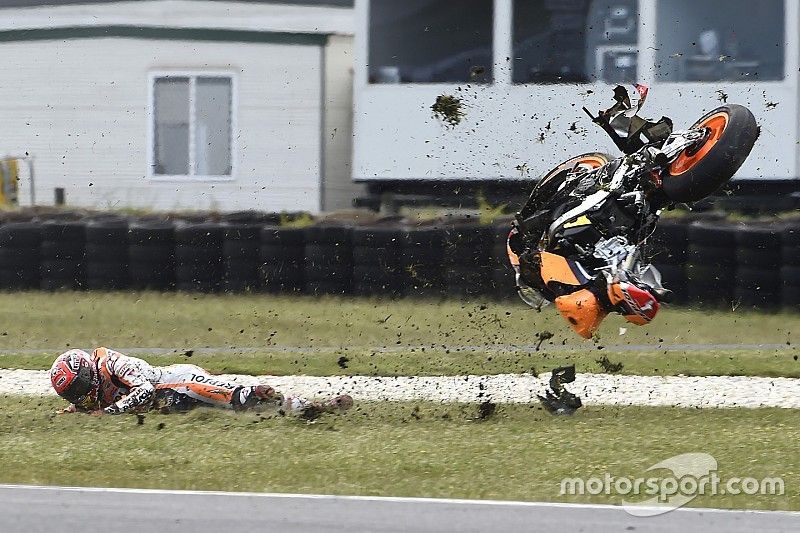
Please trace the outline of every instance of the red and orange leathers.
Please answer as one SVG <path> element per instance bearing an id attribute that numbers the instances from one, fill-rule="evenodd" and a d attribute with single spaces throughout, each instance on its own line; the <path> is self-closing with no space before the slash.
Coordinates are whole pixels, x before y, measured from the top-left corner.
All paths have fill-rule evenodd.
<path id="1" fill-rule="evenodd" d="M 232 408 L 245 402 L 252 388 L 221 380 L 209 374 L 203 369 L 194 365 L 180 364 L 163 367 L 154 367 L 141 359 L 133 357 L 105 348 L 97 348 L 92 354 L 99 375 L 99 388 L 94 407 L 103 409 L 110 413 L 117 413 L 149 409 L 158 390 L 169 389 L 198 401 L 216 406 Z"/>

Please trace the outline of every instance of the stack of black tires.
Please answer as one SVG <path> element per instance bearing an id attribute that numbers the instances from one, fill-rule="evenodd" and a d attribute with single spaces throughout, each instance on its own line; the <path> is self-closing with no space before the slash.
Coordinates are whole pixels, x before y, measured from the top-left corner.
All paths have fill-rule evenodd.
<path id="1" fill-rule="evenodd" d="M 133 222 L 129 225 L 127 234 L 130 288 L 138 290 L 150 290 L 167 291 L 175 288 L 175 228 L 173 223 L 158 220 Z"/>
<path id="2" fill-rule="evenodd" d="M 49 220 L 42 224 L 41 260 L 40 267 L 40 287 L 44 290 L 75 290 L 85 287 L 85 264 L 86 224 L 82 221 Z"/>
<path id="3" fill-rule="evenodd" d="M 506 223 L 493 226 L 493 233 L 491 275 L 490 279 L 491 283 L 492 292 L 497 298 L 502 299 L 516 297 L 516 285 L 515 272 L 509 261 L 507 246 L 508 235 L 511 228 L 510 223 Z"/>
<path id="4" fill-rule="evenodd" d="M 10 290 L 38 289 L 40 285 L 41 246 L 42 240 L 42 227 L 40 223 L 28 222 L 11 222 L 0 227 L 0 288 Z"/>
<path id="5" fill-rule="evenodd" d="M 305 239 L 306 231 L 301 228 L 296 228 L 276 226 L 264 226 L 260 232 L 260 286 L 266 291 L 272 293 L 294 293 L 302 291 L 305 286 Z"/>
<path id="6" fill-rule="evenodd" d="M 262 225 L 253 223 L 229 223 L 224 228 L 224 240 L 222 249 L 224 274 L 222 287 L 225 292 L 252 292 L 258 290 L 260 286 L 260 275 L 259 270 L 261 265 L 260 256 L 261 243 L 260 241 Z"/>
<path id="7" fill-rule="evenodd" d="M 673 292 L 673 302 L 678 303 L 686 302 L 688 298 L 687 278 L 685 265 L 687 253 L 687 241 L 688 235 L 686 223 L 674 222 L 667 219 L 660 222 L 650 240 L 650 251 L 652 255 L 652 262 L 662 276 L 662 285 Z M 703 249 L 700 254 L 706 253 Z M 701 278 L 704 273 L 700 273 Z"/>
<path id="8" fill-rule="evenodd" d="M 796 223 L 785 228 L 782 234 L 782 264 L 780 277 L 782 288 L 782 295 L 783 305 L 787 308 L 797 310 L 800 308 L 800 223 Z"/>
<path id="9" fill-rule="evenodd" d="M 781 284 L 780 271 L 782 259 L 781 248 L 781 232 L 782 228 L 773 224 L 745 225 L 737 228 L 735 235 L 737 247 L 736 252 L 737 265 L 736 278 L 736 286 L 734 290 L 734 302 L 738 305 L 763 309 L 776 308 L 781 305 Z"/>
<path id="10" fill-rule="evenodd" d="M 85 230 L 86 246 L 85 250 L 86 288 L 96 290 L 119 290 L 129 287 L 128 267 L 129 263 L 128 226 L 127 220 L 122 218 L 100 218 L 87 222 Z"/>
<path id="11" fill-rule="evenodd" d="M 688 245 L 686 257 L 687 290 L 690 303 L 719 306 L 732 304 L 736 282 L 737 259 L 736 234 L 735 227 L 729 224 L 703 221 L 691 224 L 688 229 Z"/>
<path id="12" fill-rule="evenodd" d="M 444 259 L 445 233 L 441 228 L 433 226 L 419 226 L 410 228 L 406 233 L 403 245 L 402 262 L 402 268 L 404 273 L 405 295 L 415 297 L 433 297 L 444 296 Z"/>
<path id="13" fill-rule="evenodd" d="M 353 281 L 352 288 L 354 294 L 365 296 L 379 296 L 398 297 L 403 294 L 405 286 L 405 275 L 403 267 L 403 246 L 405 239 L 405 234 L 402 229 L 396 226 L 379 227 L 357 227 L 353 229 L 352 239 L 353 267 Z"/>
<path id="14" fill-rule="evenodd" d="M 492 266 L 495 232 L 491 226 L 465 223 L 452 226 L 446 230 L 446 242 L 444 252 L 446 293 L 449 297 L 460 298 L 468 298 L 486 294 L 491 291 Z"/>
<path id="15" fill-rule="evenodd" d="M 304 267 L 306 291 L 311 294 L 347 294 L 351 292 L 353 269 L 352 227 L 340 225 L 322 225 L 313 227 L 307 229 L 305 237 L 305 262 Z"/>
<path id="16" fill-rule="evenodd" d="M 214 292 L 221 290 L 224 270 L 223 259 L 223 246 L 225 235 L 225 228 L 222 224 L 207 222 L 200 223 L 183 223 L 175 227 L 175 252 L 176 264 L 175 268 L 176 288 L 181 291 Z"/>

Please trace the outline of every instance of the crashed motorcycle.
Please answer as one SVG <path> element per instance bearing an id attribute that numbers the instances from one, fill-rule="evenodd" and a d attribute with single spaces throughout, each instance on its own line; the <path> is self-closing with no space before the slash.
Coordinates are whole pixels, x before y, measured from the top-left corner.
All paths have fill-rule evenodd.
<path id="1" fill-rule="evenodd" d="M 669 117 L 651 121 L 637 115 L 648 94 L 648 87 L 636 84 L 631 92 L 621 85 L 614 88 L 614 106 L 595 115 L 583 108 L 593 121 L 605 131 L 624 155 L 615 158 L 602 152 L 585 153 L 559 164 L 539 180 L 526 203 L 516 215 L 508 240 L 508 258 L 516 272 L 517 292 L 527 304 L 538 309 L 552 302 L 579 336 L 591 339 L 608 313 L 618 312 L 633 324 L 645 325 L 655 317 L 662 303 L 670 301 L 671 293 L 661 282 L 661 275 L 650 262 L 648 239 L 653 233 L 662 210 L 698 201 L 710 195 L 733 176 L 748 156 L 759 134 L 759 129 L 751 112 L 744 106 L 732 104 L 716 108 L 702 117 L 686 130 L 674 131 Z"/>

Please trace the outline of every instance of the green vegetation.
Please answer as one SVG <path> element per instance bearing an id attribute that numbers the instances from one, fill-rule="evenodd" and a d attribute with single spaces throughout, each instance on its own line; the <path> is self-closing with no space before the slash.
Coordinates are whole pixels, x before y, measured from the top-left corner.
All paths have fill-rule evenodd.
<path id="1" fill-rule="evenodd" d="M 786 495 L 700 496 L 690 505 L 727 508 L 800 509 L 800 456 L 795 452 L 800 433 L 800 420 L 792 410 L 693 410 L 650 408 L 585 408 L 572 417 L 551 417 L 537 406 L 499 405 L 495 414 L 480 421 L 476 405 L 396 404 L 363 404 L 345 415 L 324 417 L 313 423 L 273 415 L 200 410 L 188 414 L 105 417 L 52 414 L 63 403 L 51 398 L 0 398 L 0 465 L 0 482 L 99 486 L 475 498 L 621 503 L 617 496 L 559 496 L 562 477 L 653 476 L 645 470 L 655 463 L 681 453 L 706 452 L 717 458 L 721 480 L 733 477 L 783 477 Z"/>
<path id="2" fill-rule="evenodd" d="M 420 300 L 385 300 L 247 295 L 235 296 L 190 294 L 120 293 L 0 293 L 0 368 L 48 368 L 56 353 L 71 347 L 160 348 L 158 355 L 144 355 L 156 365 L 190 361 L 216 372 L 291 374 L 362 374 L 387 375 L 540 372 L 573 361 L 581 372 L 603 372 L 603 366 L 596 360 L 606 357 L 611 364 L 622 364 L 621 373 L 656 375 L 666 374 L 800 376 L 800 363 L 793 345 L 800 333 L 800 315 L 666 308 L 651 326 L 636 327 L 613 315 L 605 321 L 599 338 L 586 342 L 575 336 L 552 307 L 537 313 L 516 302 L 457 303 Z M 682 349 L 680 345 L 701 343 L 733 345 L 773 344 L 762 348 Z M 348 358 L 346 369 L 337 365 L 341 356 Z"/>

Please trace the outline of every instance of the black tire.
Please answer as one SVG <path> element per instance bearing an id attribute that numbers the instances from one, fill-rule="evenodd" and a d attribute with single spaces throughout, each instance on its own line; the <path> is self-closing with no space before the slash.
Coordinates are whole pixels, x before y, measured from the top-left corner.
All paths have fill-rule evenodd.
<path id="1" fill-rule="evenodd" d="M 800 265 L 800 245 L 796 246 L 791 245 L 782 247 L 782 261 L 784 265 Z"/>
<path id="2" fill-rule="evenodd" d="M 83 270 L 83 262 L 76 260 L 63 259 L 61 260 L 42 260 L 40 267 L 41 279 L 67 279 L 71 280 L 78 279 L 82 276 Z"/>
<path id="3" fill-rule="evenodd" d="M 692 224 L 688 228 L 688 244 L 693 245 L 716 247 L 728 247 L 732 249 L 736 246 L 736 226 L 727 223 L 713 222 L 697 222 Z"/>
<path id="4" fill-rule="evenodd" d="M 779 272 L 776 270 L 757 268 L 741 267 L 737 270 L 736 277 L 736 287 L 756 291 L 758 290 L 773 294 L 779 292 L 781 285 L 781 278 Z"/>
<path id="5" fill-rule="evenodd" d="M 85 237 L 86 243 L 96 244 L 119 245 L 127 242 L 128 236 L 128 224 L 123 220 L 109 220 L 105 221 L 101 220 L 92 221 L 87 224 L 85 230 Z"/>
<path id="6" fill-rule="evenodd" d="M 199 264 L 211 264 L 220 263 L 222 259 L 222 251 L 221 247 L 213 246 L 201 246 L 177 245 L 175 248 L 175 254 L 176 262 L 180 264 L 184 263 Z"/>
<path id="7" fill-rule="evenodd" d="M 309 267 L 313 269 L 321 269 L 351 267 L 353 263 L 352 248 L 346 245 L 316 244 L 307 244 L 305 248 L 305 258 Z"/>
<path id="8" fill-rule="evenodd" d="M 660 264 L 681 265 L 685 262 L 688 239 L 688 227 L 686 223 L 663 221 L 658 224 L 654 233 L 648 240 L 649 251 L 653 262 Z"/>
<path id="9" fill-rule="evenodd" d="M 259 277 L 259 273 L 260 263 L 256 261 L 229 261 L 225 260 L 223 266 L 225 279 L 257 280 Z"/>
<path id="10" fill-rule="evenodd" d="M 404 233 L 401 229 L 394 227 L 357 227 L 352 230 L 352 242 L 354 247 L 358 246 L 363 247 L 379 247 L 384 248 L 401 247 L 404 239 Z"/>
<path id="11" fill-rule="evenodd" d="M 195 247 L 217 247 L 221 248 L 224 238 L 225 226 L 214 223 L 200 223 L 196 224 L 186 224 L 175 227 L 175 241 L 177 245 Z"/>
<path id="12" fill-rule="evenodd" d="M 699 119 L 691 128 L 698 128 L 708 123 L 713 125 L 719 116 L 727 117 L 725 123 L 719 129 L 711 128 L 712 134 L 701 146 L 693 148 L 690 154 L 683 154 L 670 165 L 663 178 L 663 190 L 670 199 L 677 202 L 692 202 L 700 200 L 713 193 L 733 176 L 749 155 L 759 135 L 759 128 L 751 111 L 742 105 L 730 104 L 713 110 Z M 692 154 L 702 154 L 709 142 L 713 143 L 706 153 L 690 164 Z M 685 161 L 686 165 L 680 166 Z"/>
<path id="13" fill-rule="evenodd" d="M 84 242 L 77 241 L 44 241 L 41 245 L 41 254 L 43 258 L 50 259 L 83 259 L 85 252 Z"/>
<path id="14" fill-rule="evenodd" d="M 128 277 L 128 266 L 126 263 L 110 261 L 104 261 L 100 262 L 90 262 L 86 264 L 86 278 L 107 279 L 118 279 L 123 280 Z"/>
<path id="15" fill-rule="evenodd" d="M 796 286 L 787 286 L 783 287 L 782 292 L 782 305 L 788 309 L 796 312 L 800 306 L 800 285 Z"/>
<path id="16" fill-rule="evenodd" d="M 66 241 L 81 242 L 85 242 L 86 238 L 86 224 L 83 222 L 47 221 L 42 224 L 42 241 L 54 241 L 61 242 Z"/>
<path id="17" fill-rule="evenodd" d="M 87 262 L 110 261 L 117 261 L 128 260 L 129 248 L 122 240 L 123 244 L 86 244 L 85 255 Z"/>
<path id="18" fill-rule="evenodd" d="M 800 266 L 783 266 L 780 271 L 780 276 L 783 286 L 796 286 L 800 287 Z"/>
<path id="19" fill-rule="evenodd" d="M 307 293 L 316 295 L 323 294 L 333 294 L 331 295 L 347 294 L 351 292 L 351 288 L 349 282 L 322 280 L 307 280 L 305 289 Z"/>
<path id="20" fill-rule="evenodd" d="M 349 247 L 352 241 L 352 228 L 347 226 L 334 225 L 328 226 L 321 225 L 319 226 L 312 226 L 305 229 L 305 242 L 310 243 L 316 243 L 322 245 L 345 245 Z"/>
<path id="21" fill-rule="evenodd" d="M 175 246 L 170 244 L 154 244 L 150 245 L 132 244 L 128 247 L 128 256 L 131 262 L 144 262 L 162 264 L 167 264 L 174 263 L 175 259 Z"/>
<path id="22" fill-rule="evenodd" d="M 720 247 L 700 246 L 690 245 L 687 250 L 686 255 L 687 264 L 688 263 L 718 267 L 728 271 L 736 265 L 736 249 L 732 247 Z"/>
<path id="23" fill-rule="evenodd" d="M 800 226 L 795 222 L 794 224 L 789 226 L 785 227 L 782 233 L 781 240 L 784 246 L 791 246 L 800 247 Z"/>
<path id="24" fill-rule="evenodd" d="M 353 263 L 356 265 L 368 265 L 379 266 L 384 269 L 397 270 L 401 270 L 402 261 L 401 250 L 395 247 L 391 248 L 377 247 L 379 248 L 355 247 L 353 250 Z"/>
<path id="25" fill-rule="evenodd" d="M 190 280 L 188 281 L 178 281 L 176 284 L 176 290 L 184 292 L 195 292 L 210 293 L 217 292 L 220 286 L 219 283 L 203 280 Z"/>
<path id="26" fill-rule="evenodd" d="M 304 229 L 298 228 L 289 228 L 277 226 L 266 226 L 261 229 L 260 236 L 262 244 L 296 245 L 300 246 L 304 245 L 306 233 Z"/>
<path id="27" fill-rule="evenodd" d="M 736 251 L 737 264 L 741 266 L 754 267 L 759 267 L 765 269 L 771 269 L 776 270 L 782 263 L 782 254 L 780 248 L 765 249 L 741 248 Z"/>
<path id="28" fill-rule="evenodd" d="M 10 248 L 2 247 L 0 250 L 0 269 L 24 269 L 37 268 L 41 260 L 40 248 Z"/>
<path id="29" fill-rule="evenodd" d="M 260 244 L 258 240 L 253 241 L 237 240 L 227 240 L 223 243 L 222 254 L 225 258 L 241 260 L 257 260 L 260 256 Z"/>
<path id="30" fill-rule="evenodd" d="M 164 245 L 167 244 L 172 245 L 175 241 L 175 226 L 171 223 L 149 222 L 151 223 L 141 222 L 131 224 L 128 228 L 127 238 L 128 243 L 132 245 L 142 245 L 147 246 L 160 244 Z"/>
<path id="31" fill-rule="evenodd" d="M 278 264 L 286 262 L 297 263 L 303 262 L 305 257 L 305 246 L 293 244 L 289 245 L 275 244 L 262 244 L 259 249 L 259 257 L 264 263 Z"/>
<path id="32" fill-rule="evenodd" d="M 782 228 L 771 225 L 758 226 L 752 225 L 740 227 L 736 233 L 737 244 L 741 248 L 757 249 L 766 250 L 780 249 L 782 236 Z"/>
<path id="33" fill-rule="evenodd" d="M 38 223 L 20 222 L 5 224 L 0 227 L 0 246 L 4 247 L 9 246 L 17 247 L 40 246 L 42 239 L 42 226 Z"/>

